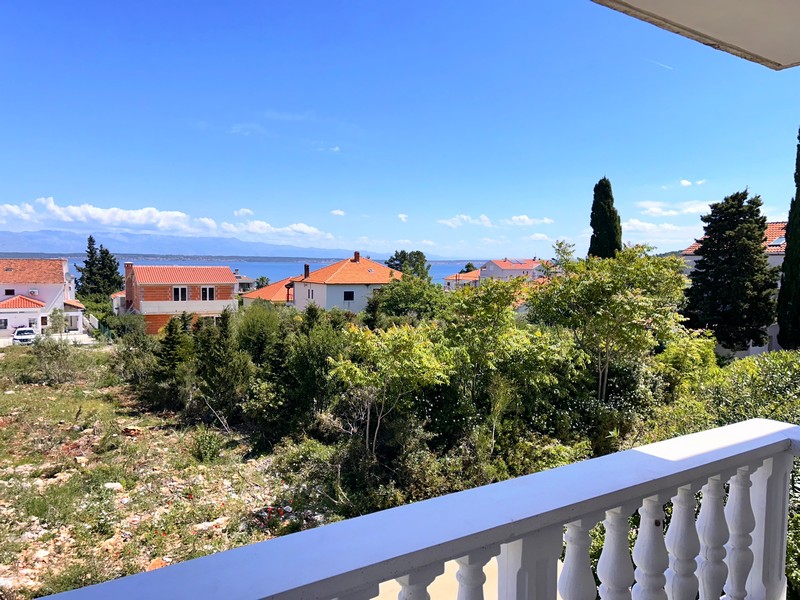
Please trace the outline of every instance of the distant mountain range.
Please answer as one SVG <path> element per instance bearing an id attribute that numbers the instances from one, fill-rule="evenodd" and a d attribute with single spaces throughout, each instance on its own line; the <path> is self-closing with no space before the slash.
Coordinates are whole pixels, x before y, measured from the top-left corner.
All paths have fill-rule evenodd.
<path id="1" fill-rule="evenodd" d="M 93 235 L 98 245 L 102 244 L 116 255 L 148 254 L 171 255 L 220 256 L 275 257 L 300 258 L 344 258 L 352 255 L 353 249 L 328 249 L 250 242 L 228 237 L 192 237 L 112 232 L 98 232 Z M 88 234 L 68 231 L 40 230 L 41 231 L 18 232 L 0 231 L 0 253 L 38 253 L 72 255 L 79 255 L 85 252 Z M 375 259 L 388 258 L 389 254 L 360 249 L 363 255 L 368 255 Z"/>

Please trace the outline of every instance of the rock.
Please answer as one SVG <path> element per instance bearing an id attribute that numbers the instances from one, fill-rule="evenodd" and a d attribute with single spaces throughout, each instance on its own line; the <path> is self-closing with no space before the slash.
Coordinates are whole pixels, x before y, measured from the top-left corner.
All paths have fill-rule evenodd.
<path id="1" fill-rule="evenodd" d="M 123 486 L 121 483 L 117 482 L 108 482 L 104 484 L 104 488 L 107 489 L 117 492 L 119 492 L 123 490 Z"/>
<path id="2" fill-rule="evenodd" d="M 76 463 L 81 466 L 85 466 L 88 462 L 88 458 L 87 458 L 83 456 L 76 456 L 75 459 Z"/>
<path id="3" fill-rule="evenodd" d="M 229 522 L 230 518 L 222 516 L 218 518 L 213 521 L 200 523 L 195 526 L 195 531 L 207 531 L 214 528 L 221 528 L 225 526 Z"/>
<path id="4" fill-rule="evenodd" d="M 133 427 L 126 427 L 122 429 L 122 434 L 129 437 L 135 437 L 140 436 L 142 432 L 141 429 Z"/>
<path id="5" fill-rule="evenodd" d="M 145 571 L 150 571 L 167 566 L 169 563 L 161 558 L 156 558 L 149 563 L 145 569 Z"/>
<path id="6" fill-rule="evenodd" d="M 70 429 L 71 431 L 76 432 L 80 432 L 84 429 L 81 426 L 77 425 L 73 425 Z"/>
<path id="7" fill-rule="evenodd" d="M 40 549 L 34 553 L 33 558 L 34 561 L 41 561 L 48 557 L 50 553 L 48 550 Z"/>
<path id="8" fill-rule="evenodd" d="M 13 390 L 7 390 L 3 393 L 7 395 L 9 395 L 17 393 Z"/>
<path id="9" fill-rule="evenodd" d="M 127 496 L 120 499 L 120 503 L 124 505 L 127 505 L 132 500 Z"/>

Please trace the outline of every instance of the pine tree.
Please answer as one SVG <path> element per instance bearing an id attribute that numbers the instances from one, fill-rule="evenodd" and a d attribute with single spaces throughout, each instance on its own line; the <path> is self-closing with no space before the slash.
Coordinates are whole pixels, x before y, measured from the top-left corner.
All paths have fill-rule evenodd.
<path id="1" fill-rule="evenodd" d="M 109 295 L 124 288 L 124 280 L 119 271 L 119 262 L 115 256 L 106 248 L 101 243 L 98 258 L 98 274 L 96 287 L 98 294 Z"/>
<path id="2" fill-rule="evenodd" d="M 119 271 L 119 262 L 110 251 L 101 244 L 98 251 L 94 237 L 88 236 L 86 255 L 83 267 L 74 265 L 79 274 L 76 284 L 76 292 L 83 297 L 98 295 L 107 296 L 123 288 L 124 281 Z"/>
<path id="3" fill-rule="evenodd" d="M 600 258 L 613 258 L 617 252 L 622 249 L 622 235 L 620 217 L 614 206 L 614 200 L 610 181 L 605 176 L 595 185 L 590 222 L 593 231 L 588 254 Z"/>
<path id="4" fill-rule="evenodd" d="M 785 236 L 786 242 L 786 251 L 782 266 L 781 283 L 778 299 L 778 322 L 779 326 L 778 341 L 784 349 L 800 349 L 800 130 L 796 154 L 796 166 L 794 176 L 796 187 L 795 195 L 791 202 Z"/>
<path id="5" fill-rule="evenodd" d="M 83 262 L 83 267 L 75 265 L 76 270 L 79 274 L 76 284 L 76 290 L 78 294 L 85 296 L 96 293 L 93 288 L 97 280 L 98 258 L 98 253 L 94 238 L 90 235 L 87 241 L 86 257 Z"/>
<path id="6" fill-rule="evenodd" d="M 767 341 L 766 328 L 774 322 L 778 270 L 769 266 L 763 245 L 765 237 L 766 219 L 760 212 L 761 202 L 760 195 L 749 198 L 746 190 L 727 197 L 722 201 L 711 205 L 711 213 L 700 218 L 705 224 L 705 234 L 696 253 L 700 257 L 690 275 L 692 285 L 687 291 L 687 311 L 692 327 L 712 329 L 721 345 L 732 351 L 746 350 L 749 345 L 763 345 Z"/>

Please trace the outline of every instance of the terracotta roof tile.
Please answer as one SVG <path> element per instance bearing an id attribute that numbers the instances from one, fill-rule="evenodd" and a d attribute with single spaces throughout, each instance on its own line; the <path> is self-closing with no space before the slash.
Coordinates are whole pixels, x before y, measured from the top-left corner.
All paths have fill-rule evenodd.
<path id="1" fill-rule="evenodd" d="M 254 299 L 260 299 L 266 301 L 278 303 L 286 303 L 288 298 L 288 302 L 293 302 L 293 288 L 286 289 L 286 285 L 291 281 L 302 279 L 302 275 L 297 277 L 286 278 L 259 289 L 248 292 L 242 295 L 243 298 Z"/>
<path id="2" fill-rule="evenodd" d="M 299 280 L 310 283 L 329 284 L 386 284 L 393 280 L 402 279 L 402 273 L 370 259 L 364 258 L 355 253 L 353 258 L 340 261 L 312 272 L 306 277 Z"/>
<path id="3" fill-rule="evenodd" d="M 133 265 L 132 269 L 135 278 L 139 285 L 158 284 L 235 284 L 237 280 L 229 267 L 215 266 L 171 266 Z"/>
<path id="4" fill-rule="evenodd" d="M 772 245 L 778 238 L 785 236 L 787 221 L 781 221 L 779 222 L 771 222 L 767 223 L 767 227 L 765 233 L 765 240 L 763 244 L 768 254 L 785 254 L 786 248 L 785 238 L 782 244 Z M 693 256 L 700 246 L 700 240 L 697 240 L 687 248 L 680 253 L 684 256 Z"/>
<path id="5" fill-rule="evenodd" d="M 82 310 L 85 310 L 85 306 L 80 302 L 76 300 L 72 299 L 66 299 L 64 302 L 65 307 L 68 306 Z"/>
<path id="6" fill-rule="evenodd" d="M 64 284 L 66 279 L 66 259 L 0 259 L 0 281 L 4 284 L 29 283 L 44 283 Z"/>
<path id="7" fill-rule="evenodd" d="M 0 310 L 7 309 L 37 309 L 45 307 L 45 303 L 35 299 L 22 295 L 18 295 L 0 302 Z"/>
<path id="8" fill-rule="evenodd" d="M 480 269 L 476 269 L 465 273 L 457 273 L 443 278 L 447 281 L 478 281 L 480 276 Z"/>
<path id="9" fill-rule="evenodd" d="M 113 298 L 124 297 L 126 294 L 125 290 L 120 291 L 115 292 L 109 296 L 111 297 L 109 298 L 115 299 Z"/>
<path id="10" fill-rule="evenodd" d="M 505 258 L 501 260 L 492 260 L 488 262 L 496 264 L 499 268 L 509 270 L 533 270 L 541 264 L 541 261 L 534 259 L 509 259 Z"/>

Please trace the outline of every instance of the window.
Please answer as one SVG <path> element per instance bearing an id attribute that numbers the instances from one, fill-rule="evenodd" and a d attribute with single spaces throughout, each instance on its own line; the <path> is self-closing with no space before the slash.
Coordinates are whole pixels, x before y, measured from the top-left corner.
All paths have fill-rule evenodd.
<path id="1" fill-rule="evenodd" d="M 13 289 L 5 289 L 4 292 L 4 294 L 8 296 L 12 296 L 15 295 L 15 290 Z"/>
<path id="2" fill-rule="evenodd" d="M 307 295 L 308 299 L 314 299 L 314 290 L 309 288 L 307 291 Z"/>
<path id="3" fill-rule="evenodd" d="M 770 243 L 769 246 L 773 247 L 778 246 L 780 246 L 786 243 L 785 236 L 782 236 L 777 238 Z"/>
<path id="4" fill-rule="evenodd" d="M 211 301 L 215 300 L 215 287 L 201 287 L 201 301 Z"/>
<path id="5" fill-rule="evenodd" d="M 344 291 L 343 294 L 343 300 L 347 302 L 348 301 L 354 301 L 354 291 Z"/>
<path id="6" fill-rule="evenodd" d="M 173 287 L 173 301 L 187 301 L 187 287 Z"/>
<path id="7" fill-rule="evenodd" d="M 46 316 L 41 316 L 41 325 L 42 327 L 46 327 L 48 324 L 48 317 Z"/>
<path id="8" fill-rule="evenodd" d="M 35 328 L 36 326 L 37 320 L 34 318 L 29 318 L 28 322 L 28 326 L 31 328 Z"/>
<path id="9" fill-rule="evenodd" d="M 0 330 L 7 330 L 8 328 L 8 320 L 6 319 L 0 319 Z"/>

